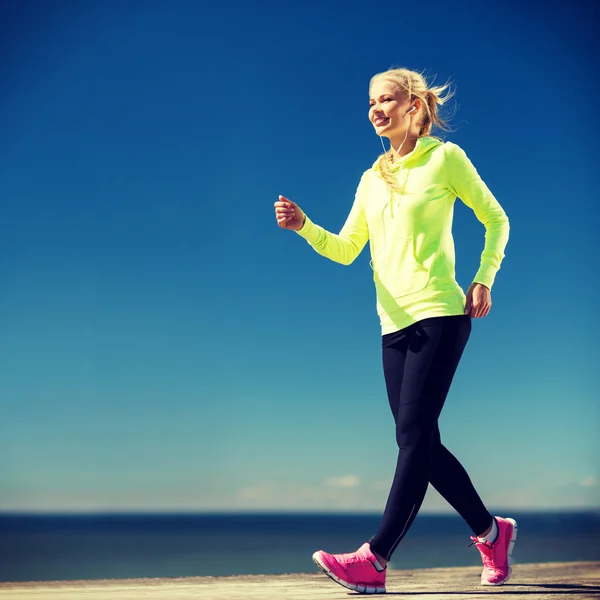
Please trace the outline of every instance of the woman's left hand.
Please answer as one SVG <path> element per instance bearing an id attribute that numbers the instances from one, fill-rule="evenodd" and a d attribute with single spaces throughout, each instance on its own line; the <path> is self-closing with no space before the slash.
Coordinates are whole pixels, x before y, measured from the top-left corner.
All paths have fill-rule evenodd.
<path id="1" fill-rule="evenodd" d="M 487 316 L 491 308 L 491 292 L 487 287 L 479 283 L 473 283 L 469 288 L 466 297 L 465 314 L 469 314 L 472 318 L 478 318 Z"/>

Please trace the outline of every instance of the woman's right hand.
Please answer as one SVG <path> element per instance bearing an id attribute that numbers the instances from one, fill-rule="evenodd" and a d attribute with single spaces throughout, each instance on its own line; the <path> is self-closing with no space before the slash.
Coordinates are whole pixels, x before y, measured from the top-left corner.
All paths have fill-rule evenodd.
<path id="1" fill-rule="evenodd" d="M 279 227 L 297 231 L 301 229 L 304 225 L 306 217 L 304 213 L 299 206 L 283 196 L 279 196 L 279 200 L 274 204 L 276 217 Z"/>

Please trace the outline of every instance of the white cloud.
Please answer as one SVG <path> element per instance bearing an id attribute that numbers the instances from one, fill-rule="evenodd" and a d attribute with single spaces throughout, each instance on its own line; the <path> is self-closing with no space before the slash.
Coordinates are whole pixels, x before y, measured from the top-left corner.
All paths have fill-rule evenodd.
<path id="1" fill-rule="evenodd" d="M 236 486 L 234 482 L 199 484 L 182 487 L 108 490 L 102 489 L 74 489 L 2 492 L 0 500 L 0 510 L 91 511 L 129 510 L 174 511 L 284 510 L 299 511 L 371 511 L 379 513 L 383 510 L 392 479 L 376 478 L 363 478 L 357 473 L 332 476 L 312 482 L 302 482 L 272 480 L 256 481 L 245 486 Z M 587 469 L 576 473 L 559 473 L 542 481 L 515 482 L 514 486 L 486 481 L 478 491 L 489 510 L 546 509 L 600 509 L 600 476 Z M 453 512 L 452 508 L 431 486 L 422 507 L 423 512 L 442 513 Z"/>
<path id="2" fill-rule="evenodd" d="M 242 500 L 248 500 L 253 501 L 268 498 L 275 492 L 275 486 L 267 483 L 257 485 L 248 487 L 240 490 L 239 495 Z"/>
<path id="3" fill-rule="evenodd" d="M 360 484 L 360 480 L 358 476 L 354 475 L 346 475 L 344 476 L 331 477 L 324 480 L 324 486 L 332 488 L 352 488 L 356 487 Z"/>

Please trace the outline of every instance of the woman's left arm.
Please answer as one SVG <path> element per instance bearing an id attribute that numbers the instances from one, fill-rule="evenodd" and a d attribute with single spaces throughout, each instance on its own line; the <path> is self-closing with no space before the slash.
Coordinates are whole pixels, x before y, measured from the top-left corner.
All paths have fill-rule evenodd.
<path id="1" fill-rule="evenodd" d="M 491 291 L 495 278 L 505 254 L 504 253 L 509 237 L 509 220 L 504 210 L 479 175 L 474 166 L 461 148 L 453 143 L 445 143 L 446 159 L 445 168 L 451 189 L 463 202 L 473 210 L 477 218 L 486 228 L 484 249 L 481 256 L 480 266 L 468 291 L 465 312 L 476 318 L 487 315 L 491 306 Z"/>

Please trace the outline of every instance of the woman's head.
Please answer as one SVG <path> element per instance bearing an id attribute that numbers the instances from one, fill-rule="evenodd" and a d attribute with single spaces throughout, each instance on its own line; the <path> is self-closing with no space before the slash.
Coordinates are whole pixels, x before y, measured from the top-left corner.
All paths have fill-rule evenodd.
<path id="1" fill-rule="evenodd" d="M 439 117 L 438 107 L 452 97 L 453 92 L 449 91 L 449 83 L 442 86 L 429 86 L 422 74 L 403 68 L 396 68 L 377 74 L 371 79 L 369 88 L 370 102 L 369 118 L 375 128 L 376 134 L 393 139 L 399 137 L 404 137 L 408 130 L 408 137 L 422 137 L 430 135 L 434 125 L 443 130 L 449 130 L 446 122 Z"/>

